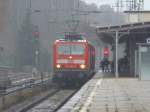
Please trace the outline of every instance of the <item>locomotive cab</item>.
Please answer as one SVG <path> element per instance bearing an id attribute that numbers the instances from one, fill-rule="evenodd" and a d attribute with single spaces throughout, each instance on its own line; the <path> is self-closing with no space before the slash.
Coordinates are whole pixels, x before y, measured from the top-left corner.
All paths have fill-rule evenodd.
<path id="1" fill-rule="evenodd" d="M 87 78 L 91 77 L 92 73 L 94 72 L 95 66 L 95 52 L 94 47 L 87 42 L 88 41 L 84 39 L 82 40 L 74 40 L 63 39 L 59 40 L 56 40 L 53 47 L 53 80 L 57 82 L 76 81 L 82 81 L 87 80 Z"/>

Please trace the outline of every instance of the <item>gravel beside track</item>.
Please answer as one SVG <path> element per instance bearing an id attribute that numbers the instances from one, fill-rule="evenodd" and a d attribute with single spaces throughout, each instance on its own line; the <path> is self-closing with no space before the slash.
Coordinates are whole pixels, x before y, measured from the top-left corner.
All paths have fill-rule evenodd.
<path id="1" fill-rule="evenodd" d="M 64 90 L 60 90 L 53 95 L 48 98 L 46 99 L 48 100 L 46 100 L 32 108 L 33 109 L 31 109 L 26 112 L 53 112 L 60 108 L 64 103 L 68 101 L 70 97 L 75 94 L 77 90 L 73 90 L 65 89 Z"/>

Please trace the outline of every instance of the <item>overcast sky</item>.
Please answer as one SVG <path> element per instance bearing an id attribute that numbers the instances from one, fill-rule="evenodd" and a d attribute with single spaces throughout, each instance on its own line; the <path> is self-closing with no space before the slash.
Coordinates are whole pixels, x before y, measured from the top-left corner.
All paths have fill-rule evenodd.
<path id="1" fill-rule="evenodd" d="M 108 4 L 112 5 L 112 3 L 114 7 L 114 5 L 116 0 L 83 0 L 81 1 L 85 1 L 90 4 L 93 3 L 94 3 L 99 6 L 103 4 Z M 144 4 L 144 9 L 146 10 L 150 10 L 150 0 L 143 0 L 145 1 Z"/>

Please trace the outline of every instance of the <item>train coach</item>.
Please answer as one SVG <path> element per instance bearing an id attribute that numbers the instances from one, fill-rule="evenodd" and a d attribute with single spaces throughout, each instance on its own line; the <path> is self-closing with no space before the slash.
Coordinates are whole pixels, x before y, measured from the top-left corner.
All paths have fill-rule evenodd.
<path id="1" fill-rule="evenodd" d="M 95 48 L 85 39 L 83 39 L 81 35 L 67 35 L 66 34 L 65 39 L 60 39 L 55 41 L 53 47 L 53 81 L 61 84 L 62 83 L 72 82 L 71 83 L 77 82 L 81 83 L 85 81 L 91 77 L 94 74 L 95 70 Z"/>

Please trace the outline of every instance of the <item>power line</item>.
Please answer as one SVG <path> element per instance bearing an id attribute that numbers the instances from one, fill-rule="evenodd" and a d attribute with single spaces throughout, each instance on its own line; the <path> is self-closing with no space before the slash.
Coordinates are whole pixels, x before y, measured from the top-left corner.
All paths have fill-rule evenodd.
<path id="1" fill-rule="evenodd" d="M 115 6 L 114 6 L 117 12 L 118 10 L 119 12 L 123 10 L 134 11 L 139 11 L 144 10 L 144 0 L 116 0 L 115 2 Z"/>

